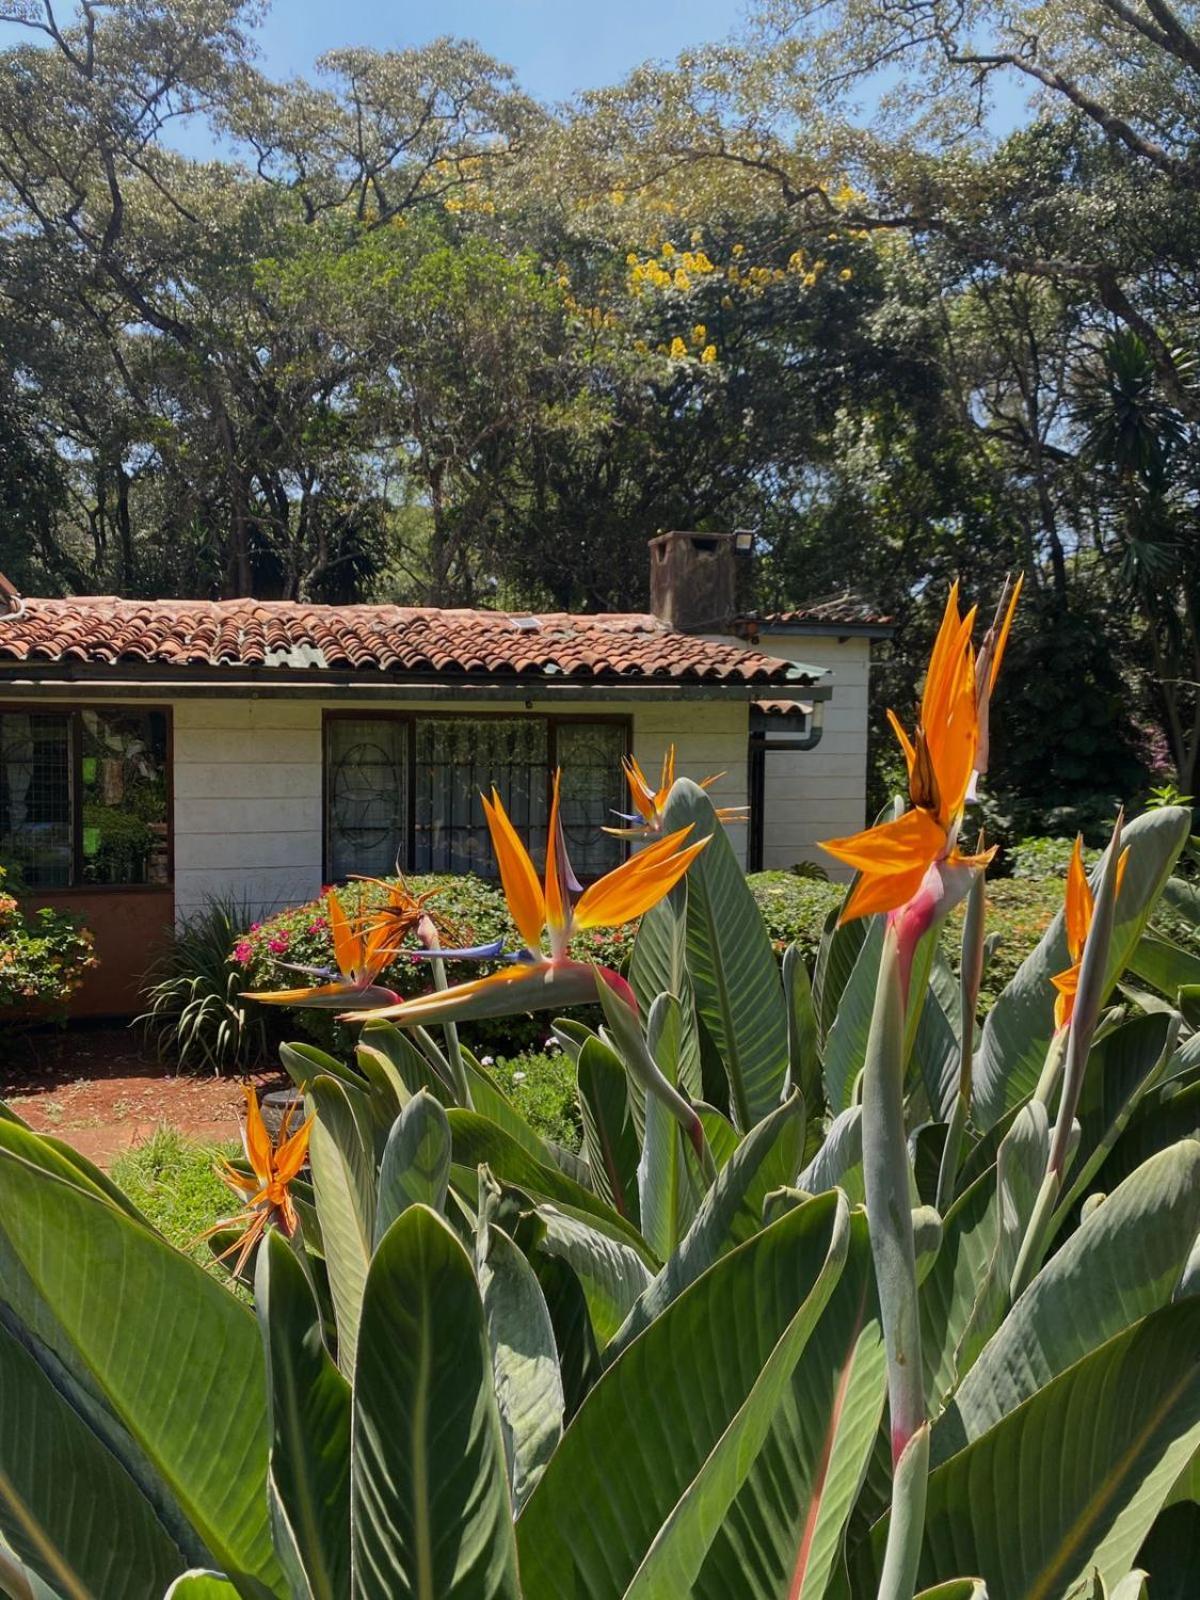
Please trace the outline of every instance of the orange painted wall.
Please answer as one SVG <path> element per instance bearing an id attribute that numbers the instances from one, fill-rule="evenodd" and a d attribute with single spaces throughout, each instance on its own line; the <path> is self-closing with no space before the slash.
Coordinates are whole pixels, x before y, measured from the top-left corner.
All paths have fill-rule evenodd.
<path id="1" fill-rule="evenodd" d="M 98 966 L 89 973 L 70 1004 L 70 1014 L 77 1017 L 132 1016 L 143 1009 L 138 987 L 146 971 L 164 947 L 174 922 L 174 893 L 170 886 L 112 890 L 45 891 L 22 902 L 30 909 L 46 906 L 76 914 L 93 933 Z"/>

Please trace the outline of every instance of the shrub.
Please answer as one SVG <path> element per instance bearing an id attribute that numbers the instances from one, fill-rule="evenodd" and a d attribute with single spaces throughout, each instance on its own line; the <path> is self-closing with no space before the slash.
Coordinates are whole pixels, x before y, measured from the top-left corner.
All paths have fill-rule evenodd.
<path id="1" fill-rule="evenodd" d="M 579 1150 L 582 1138 L 582 1125 L 576 1094 L 576 1076 L 574 1061 L 555 1045 L 555 1049 L 482 1059 L 483 1063 L 527 1122 L 542 1137 L 573 1151 Z"/>
<path id="2" fill-rule="evenodd" d="M 244 1004 L 243 995 L 249 985 L 245 968 L 230 960 L 230 947 L 250 916 L 246 903 L 230 896 L 210 898 L 175 934 L 169 947 L 148 972 L 142 991 L 148 1008 L 137 1020 L 152 1040 L 159 1055 L 172 1058 L 183 1067 L 206 1067 L 215 1072 L 242 1070 L 265 1057 L 270 1041 L 268 1020 L 262 1007 Z"/>
<path id="3" fill-rule="evenodd" d="M 77 990 L 86 972 L 95 966 L 92 936 L 73 915 L 46 907 L 26 914 L 5 887 L 5 869 L 0 865 L 0 1010 L 15 1012 L 19 1021 L 62 1015 L 69 997 Z"/>
<path id="4" fill-rule="evenodd" d="M 1031 836 L 1020 839 L 1005 852 L 1005 861 L 1013 878 L 1065 878 L 1075 843 L 1074 836 L 1053 836 L 1041 837 Z M 1089 870 L 1099 858 L 1100 850 L 1085 847 L 1084 860 Z"/>

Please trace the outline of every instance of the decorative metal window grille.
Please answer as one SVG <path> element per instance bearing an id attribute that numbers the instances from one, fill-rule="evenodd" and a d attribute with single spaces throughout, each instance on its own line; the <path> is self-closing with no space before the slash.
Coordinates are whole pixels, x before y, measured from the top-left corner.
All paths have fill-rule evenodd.
<path id="1" fill-rule="evenodd" d="M 537 717 L 400 716 L 367 718 L 331 716 L 326 723 L 326 858 L 328 875 L 337 881 L 357 873 L 381 875 L 400 867 L 413 872 L 474 872 L 492 878 L 496 868 L 479 795 L 495 786 L 517 830 L 538 860 L 545 850 L 552 770 L 562 766 L 562 815 L 573 866 L 581 878 L 595 877 L 621 861 L 622 844 L 601 831 L 616 809 L 625 809 L 621 759 L 627 748 L 626 723 Z"/>

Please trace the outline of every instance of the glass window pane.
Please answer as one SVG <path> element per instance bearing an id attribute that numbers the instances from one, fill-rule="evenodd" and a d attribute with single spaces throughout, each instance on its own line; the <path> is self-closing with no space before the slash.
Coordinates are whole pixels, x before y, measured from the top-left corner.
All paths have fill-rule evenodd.
<path id="1" fill-rule="evenodd" d="M 496 869 L 479 793 L 496 787 L 514 826 L 540 866 L 544 854 L 548 805 L 548 733 L 544 718 L 423 718 L 416 723 L 415 871 L 422 872 L 472 872 L 494 878 Z"/>
<path id="2" fill-rule="evenodd" d="M 557 724 L 557 758 L 562 771 L 560 795 L 561 816 L 570 860 L 577 878 L 587 881 L 609 871 L 624 858 L 622 841 L 602 832 L 604 826 L 619 825 L 612 812 L 629 810 L 621 762 L 626 750 L 626 728 L 619 724 L 564 722 Z"/>
<path id="3" fill-rule="evenodd" d="M 165 884 L 169 877 L 167 777 L 167 717 L 162 711 L 84 709 L 80 714 L 82 799 L 80 882 L 107 885 Z"/>
<path id="4" fill-rule="evenodd" d="M 337 882 L 353 874 L 391 875 L 405 855 L 408 782 L 408 724 L 402 720 L 336 717 L 326 723 L 327 856 L 330 875 Z"/>
<path id="5" fill-rule="evenodd" d="M 71 781 L 70 720 L 67 714 L 3 713 L 0 717 L 0 861 L 11 875 L 8 887 L 15 890 L 68 887 L 72 880 Z"/>

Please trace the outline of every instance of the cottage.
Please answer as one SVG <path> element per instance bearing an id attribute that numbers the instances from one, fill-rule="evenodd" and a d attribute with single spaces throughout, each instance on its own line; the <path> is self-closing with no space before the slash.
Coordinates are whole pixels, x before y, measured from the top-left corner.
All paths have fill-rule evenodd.
<path id="1" fill-rule="evenodd" d="M 652 611 L 645 614 L 570 615 L 366 605 L 331 607 L 294 602 L 26 598 L 0 587 L 0 859 L 29 903 L 75 909 L 93 929 L 101 965 L 77 1000 L 81 1014 L 120 1014 L 136 1007 L 138 981 L 167 931 L 218 893 L 242 896 L 261 912 L 315 896 L 323 883 L 360 873 L 493 870 L 478 790 L 495 782 L 514 821 L 537 849 L 546 825 L 549 772 L 562 766 L 564 820 L 577 873 L 594 876 L 614 864 L 625 847 L 601 829 L 625 803 L 620 760 L 631 749 L 650 770 L 674 742 L 680 772 L 697 778 L 723 772 L 712 792 L 720 804 L 750 806 L 749 824 L 734 829 L 734 844 L 750 868 L 819 859 L 818 838 L 859 828 L 864 819 L 870 642 L 888 633 L 885 622 L 842 600 L 777 616 L 735 616 L 737 536 L 668 533 L 652 541 Z"/>

